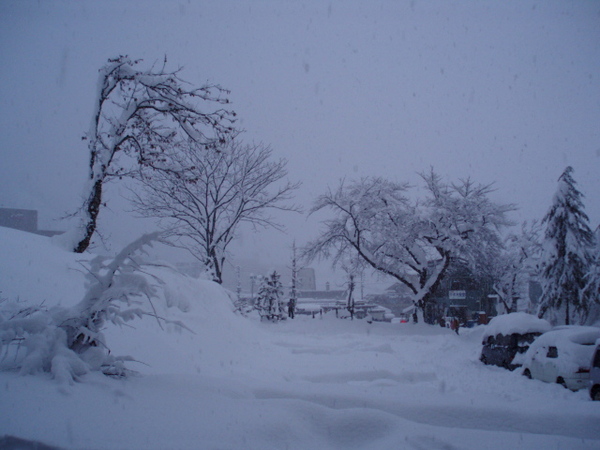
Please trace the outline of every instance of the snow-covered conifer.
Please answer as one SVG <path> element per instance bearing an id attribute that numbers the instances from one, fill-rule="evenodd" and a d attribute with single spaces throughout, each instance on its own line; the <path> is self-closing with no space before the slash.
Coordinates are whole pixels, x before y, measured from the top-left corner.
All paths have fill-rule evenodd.
<path id="1" fill-rule="evenodd" d="M 594 247 L 592 251 L 592 261 L 588 270 L 584 278 L 585 287 L 584 287 L 582 295 L 589 300 L 590 305 L 588 318 L 587 319 L 587 324 L 595 324 L 600 322 L 600 226 L 598 226 L 594 234 Z"/>
<path id="2" fill-rule="evenodd" d="M 564 320 L 565 325 L 585 322 L 590 306 L 590 296 L 584 293 L 585 282 L 584 278 L 591 266 L 591 252 L 593 244 L 593 235 L 588 223 L 589 219 L 584 211 L 583 194 L 577 189 L 575 181 L 572 176 L 573 168 L 568 166 L 558 180 L 558 187 L 553 199 L 552 205 L 541 223 L 545 225 L 542 262 L 543 266 L 542 280 L 543 292 L 538 313 L 539 317 L 552 313 L 551 321 Z"/>
<path id="3" fill-rule="evenodd" d="M 263 320 L 277 321 L 281 320 L 284 316 L 283 291 L 283 287 L 280 281 L 280 276 L 275 270 L 266 277 L 262 278 L 258 293 L 257 306 L 260 315 Z"/>

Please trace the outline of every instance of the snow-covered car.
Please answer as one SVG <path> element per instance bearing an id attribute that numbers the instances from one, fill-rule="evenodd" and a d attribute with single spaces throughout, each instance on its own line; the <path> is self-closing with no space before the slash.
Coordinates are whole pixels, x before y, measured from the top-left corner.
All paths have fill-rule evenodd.
<path id="1" fill-rule="evenodd" d="M 523 366 L 523 375 L 546 382 L 560 384 L 574 391 L 588 387 L 590 382 L 590 369 L 596 341 L 600 338 L 600 328 L 596 327 L 576 326 L 561 326 L 543 334 L 532 343 L 525 355 Z"/>
<path id="2" fill-rule="evenodd" d="M 590 373 L 590 389 L 589 393 L 591 398 L 596 401 L 600 401 L 600 339 L 596 343 L 594 354 L 592 359 L 592 363 Z"/>
<path id="3" fill-rule="evenodd" d="M 513 370 L 522 364 L 522 357 L 536 337 L 551 329 L 550 323 L 535 316 L 521 312 L 517 312 L 495 317 L 485 326 L 485 330 L 482 339 L 482 351 L 479 359 L 485 364 L 495 365 Z"/>

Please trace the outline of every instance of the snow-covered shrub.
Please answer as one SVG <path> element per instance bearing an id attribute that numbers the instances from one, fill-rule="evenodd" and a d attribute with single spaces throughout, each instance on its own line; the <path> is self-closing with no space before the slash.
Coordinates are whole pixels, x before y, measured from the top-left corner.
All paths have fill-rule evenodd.
<path id="1" fill-rule="evenodd" d="M 116 357 L 111 355 L 101 331 L 107 322 L 119 325 L 148 314 L 161 321 L 155 312 L 151 301 L 156 294 L 156 286 L 162 281 L 142 271 L 143 266 L 140 258 L 143 248 L 159 238 L 158 232 L 141 237 L 124 248 L 118 255 L 111 259 L 98 256 L 92 260 L 87 276 L 88 283 L 86 293 L 81 301 L 72 307 L 55 306 L 49 309 L 43 306 L 25 307 L 22 302 L 5 300 L 0 303 L 0 347 L 2 368 L 18 370 L 23 374 L 50 372 L 57 380 L 71 383 L 90 371 L 99 371 L 110 376 L 125 376 L 130 372 L 123 363 L 133 358 L 129 357 Z M 142 298 L 150 308 L 142 308 Z"/>

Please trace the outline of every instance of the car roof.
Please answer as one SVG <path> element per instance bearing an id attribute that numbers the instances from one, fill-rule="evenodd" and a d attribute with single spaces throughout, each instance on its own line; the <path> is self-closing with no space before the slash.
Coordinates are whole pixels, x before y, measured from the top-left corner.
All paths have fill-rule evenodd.
<path id="1" fill-rule="evenodd" d="M 517 312 L 494 317 L 485 328 L 482 338 L 485 340 L 490 336 L 494 336 L 499 334 L 506 335 L 514 334 L 541 333 L 547 332 L 552 328 L 549 322 L 536 316 L 522 312 Z"/>
<path id="2" fill-rule="evenodd" d="M 600 328 L 589 326 L 572 326 L 562 326 L 556 327 L 537 338 L 538 345 L 542 345 L 545 344 L 550 345 L 553 343 L 570 342 L 575 344 L 588 345 L 594 345 L 600 338 Z"/>

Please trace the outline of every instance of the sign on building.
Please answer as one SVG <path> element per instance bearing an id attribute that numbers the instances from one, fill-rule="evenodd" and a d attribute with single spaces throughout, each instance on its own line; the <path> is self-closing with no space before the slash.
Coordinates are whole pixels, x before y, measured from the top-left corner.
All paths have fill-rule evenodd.
<path id="1" fill-rule="evenodd" d="M 452 300 L 462 300 L 466 299 L 466 290 L 450 290 L 449 293 L 449 299 Z"/>

